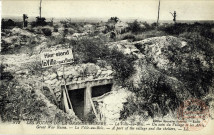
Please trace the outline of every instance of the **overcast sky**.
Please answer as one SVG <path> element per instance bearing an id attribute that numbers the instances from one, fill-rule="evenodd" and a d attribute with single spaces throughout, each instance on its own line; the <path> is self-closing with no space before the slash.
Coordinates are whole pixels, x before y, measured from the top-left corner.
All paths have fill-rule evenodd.
<path id="1" fill-rule="evenodd" d="M 157 18 L 158 0 L 42 0 L 42 16 L 49 18 L 50 17 L 58 18 L 64 17 L 71 18 L 75 17 L 100 18 L 108 18 L 112 16 L 116 16 L 120 18 L 128 18 L 143 19 L 154 20 Z M 172 15 L 168 12 L 172 12 L 175 10 L 177 13 L 177 20 L 214 20 L 214 0 L 161 0 L 160 15 L 160 20 L 172 20 Z M 2 17 L 11 16 L 19 16 L 21 17 L 24 13 L 31 17 L 39 16 L 39 6 L 40 0 L 2 0 Z"/>

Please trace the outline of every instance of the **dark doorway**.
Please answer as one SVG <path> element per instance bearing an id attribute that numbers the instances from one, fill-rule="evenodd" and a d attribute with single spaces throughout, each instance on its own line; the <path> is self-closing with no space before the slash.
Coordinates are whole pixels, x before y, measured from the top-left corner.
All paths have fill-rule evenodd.
<path id="1" fill-rule="evenodd" d="M 81 89 L 79 89 L 71 90 L 69 91 L 69 95 L 72 105 L 74 111 L 77 117 L 81 119 L 82 120 L 83 120 L 84 114 L 84 92 L 85 88 Z"/>
<path id="2" fill-rule="evenodd" d="M 92 97 L 97 97 L 102 95 L 106 93 L 111 91 L 112 87 L 112 84 L 106 84 L 108 85 L 104 85 L 96 86 L 92 87 Z"/>

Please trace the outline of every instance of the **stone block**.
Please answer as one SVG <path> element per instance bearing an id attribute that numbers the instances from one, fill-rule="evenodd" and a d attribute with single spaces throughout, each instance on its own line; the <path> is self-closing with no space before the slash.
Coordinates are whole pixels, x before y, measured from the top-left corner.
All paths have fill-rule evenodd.
<path id="1" fill-rule="evenodd" d="M 48 71 L 44 71 L 42 74 L 45 76 L 48 76 L 49 74 L 49 72 Z"/>
<path id="2" fill-rule="evenodd" d="M 52 79 L 54 80 L 46 80 L 45 83 L 50 84 L 54 84 L 59 80 L 55 79 Z"/>
<path id="3" fill-rule="evenodd" d="M 61 84 L 61 81 L 57 81 L 55 85 L 58 86 L 62 85 Z"/>
<path id="4" fill-rule="evenodd" d="M 82 77 L 78 77 L 77 81 L 81 81 L 82 79 Z"/>
<path id="5" fill-rule="evenodd" d="M 112 70 L 112 67 L 110 66 L 106 66 L 106 69 L 111 70 Z"/>
<path id="6" fill-rule="evenodd" d="M 44 80 L 45 81 L 49 80 L 49 76 L 43 76 Z"/>
<path id="7" fill-rule="evenodd" d="M 65 75 L 63 76 L 65 79 L 69 78 L 69 75 Z"/>
<path id="8" fill-rule="evenodd" d="M 59 81 L 55 78 L 56 79 L 53 79 L 51 84 L 57 84 L 55 83 Z"/>
<path id="9" fill-rule="evenodd" d="M 95 74 L 98 70 L 95 64 L 87 64 L 85 69 L 85 73 L 88 74 Z"/>
<path id="10" fill-rule="evenodd" d="M 102 71 L 103 70 L 98 70 L 96 74 L 96 76 L 100 75 Z"/>
<path id="11" fill-rule="evenodd" d="M 71 75 L 74 76 L 79 76 L 79 74 L 76 70 L 72 68 L 71 70 L 70 68 Z"/>
<path id="12" fill-rule="evenodd" d="M 64 75 L 71 75 L 73 73 L 70 71 L 66 71 L 65 70 Z"/>
<path id="13" fill-rule="evenodd" d="M 94 77 L 91 75 L 87 77 L 87 80 L 93 80 Z"/>
<path id="14" fill-rule="evenodd" d="M 63 76 L 63 72 L 62 71 L 58 71 L 57 74 L 59 76 Z"/>
<path id="15" fill-rule="evenodd" d="M 50 80 L 56 79 L 57 75 L 58 74 L 52 73 L 49 77 Z"/>
<path id="16" fill-rule="evenodd" d="M 47 80 L 45 81 L 44 82 L 44 83 L 49 84 L 53 83 L 52 82 L 51 80 Z"/>
<path id="17" fill-rule="evenodd" d="M 62 76 L 58 76 L 58 80 L 62 80 Z"/>
<path id="18" fill-rule="evenodd" d="M 78 79 L 79 78 L 76 77 L 72 78 L 72 81 L 77 81 Z"/>

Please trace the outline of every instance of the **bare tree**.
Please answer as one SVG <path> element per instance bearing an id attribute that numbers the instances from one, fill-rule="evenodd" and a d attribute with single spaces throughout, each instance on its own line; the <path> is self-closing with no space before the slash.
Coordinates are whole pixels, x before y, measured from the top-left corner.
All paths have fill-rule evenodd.
<path id="1" fill-rule="evenodd" d="M 173 20 L 175 24 L 176 22 L 176 15 L 177 17 L 176 12 L 175 10 L 174 13 L 172 13 L 170 12 L 173 17 Z"/>

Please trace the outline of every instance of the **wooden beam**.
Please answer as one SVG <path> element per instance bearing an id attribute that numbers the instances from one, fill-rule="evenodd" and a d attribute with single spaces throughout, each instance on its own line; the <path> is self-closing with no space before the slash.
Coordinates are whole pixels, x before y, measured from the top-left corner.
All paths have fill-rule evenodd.
<path id="1" fill-rule="evenodd" d="M 88 117 L 86 116 L 90 113 L 91 109 L 90 99 L 91 97 L 91 87 L 89 86 L 87 87 L 86 88 L 84 94 L 84 117 Z"/>
<path id="2" fill-rule="evenodd" d="M 159 0 L 158 11 L 157 23 L 157 27 L 159 23 L 159 19 L 160 9 L 160 0 Z"/>
<path id="3" fill-rule="evenodd" d="M 41 8 L 42 0 L 40 0 L 40 8 L 39 6 L 40 12 L 40 19 L 41 17 L 41 10 L 42 6 Z"/>
<path id="4" fill-rule="evenodd" d="M 96 117 L 98 120 L 99 122 L 100 120 L 97 113 L 93 102 L 91 96 L 90 99 L 89 99 L 94 113 Z"/>
<path id="5" fill-rule="evenodd" d="M 66 84 L 68 88 L 68 90 L 72 90 L 85 88 L 89 85 L 92 87 L 97 86 L 111 84 L 113 83 L 113 79 L 101 79 L 103 80 L 99 80 L 87 81 L 83 82 L 69 83 L 71 84 L 68 83 Z"/>
<path id="6" fill-rule="evenodd" d="M 69 107 L 66 94 L 65 89 L 63 89 L 63 99 L 65 112 L 69 113 Z"/>

